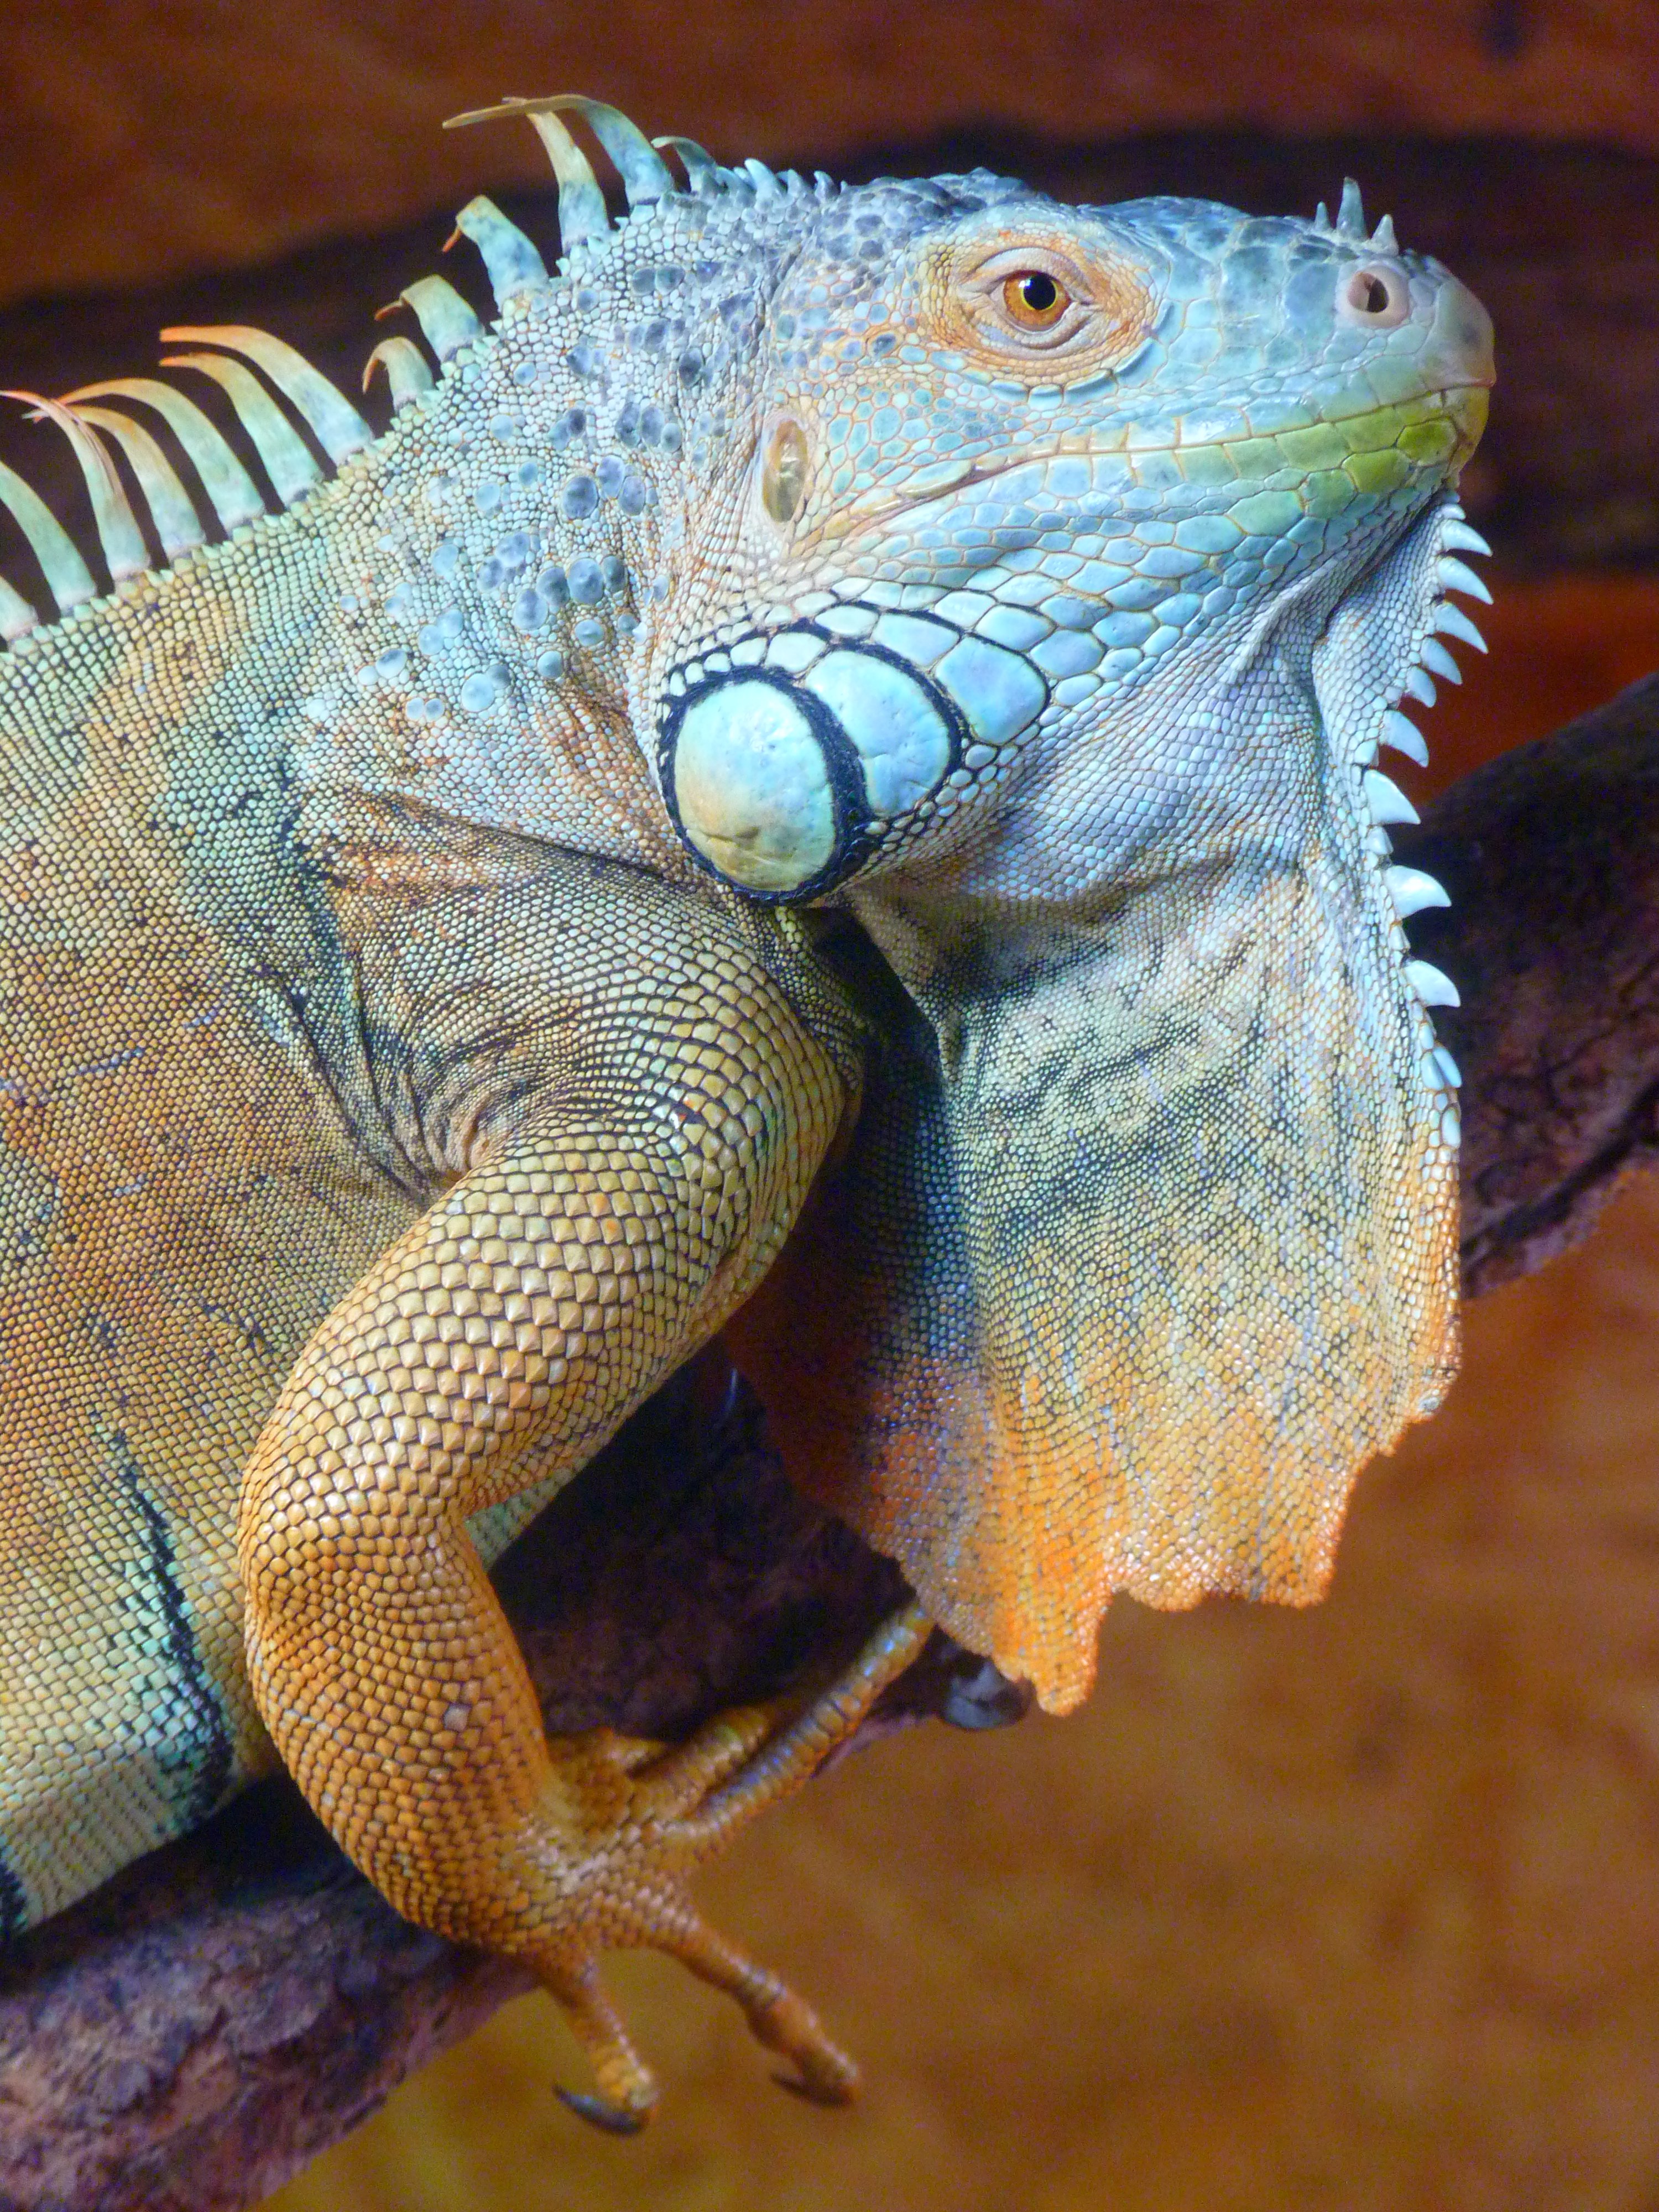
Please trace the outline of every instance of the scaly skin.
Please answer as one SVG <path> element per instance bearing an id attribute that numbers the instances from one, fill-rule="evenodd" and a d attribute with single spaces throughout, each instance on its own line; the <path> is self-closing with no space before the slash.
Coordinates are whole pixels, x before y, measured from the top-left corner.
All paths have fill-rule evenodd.
<path id="1" fill-rule="evenodd" d="M 400 405 L 384 435 L 249 333 L 188 333 L 294 504 L 194 551 L 187 499 L 130 427 L 154 418 L 157 386 L 105 387 L 73 401 L 116 590 L 102 598 L 5 481 L 67 614 L 0 663 L 6 909 L 0 1192 L 4 1208 L 0 1888 L 14 1925 L 50 1914 L 280 1757 L 356 1863 L 413 1919 L 528 1961 L 564 2002 L 596 2068 L 590 2117 L 634 2125 L 654 2092 L 596 1978 L 605 1947 L 653 1942 L 731 1991 L 814 2095 L 844 2096 L 854 2073 L 803 2004 L 697 1917 L 684 1876 L 848 1731 L 938 1619 L 1063 1710 L 1087 1687 L 1097 1620 L 1114 1588 L 1178 1604 L 1212 1588 L 1300 1600 L 1321 1588 L 1353 1472 L 1434 1401 L 1452 1369 L 1455 1109 L 1397 914 L 1433 893 L 1384 874 L 1391 791 L 1372 767 L 1388 709 L 1447 624 L 1445 552 L 1471 541 L 1446 497 L 1485 416 L 1486 319 L 1455 281 L 1357 222 L 1261 222 L 1186 202 L 1075 211 L 988 176 L 817 191 L 686 155 L 689 191 L 611 111 L 585 106 L 635 202 L 617 230 L 550 108 L 567 258 L 556 277 L 487 203 L 465 210 L 502 305 L 487 334 L 439 287 L 411 296 L 445 362 L 436 383 L 407 340 L 382 350 Z M 600 1735 L 549 1744 L 483 1564 L 665 1375 L 735 1315 L 799 1474 L 901 1560 L 920 1597 L 804 1712 L 730 1714 L 677 1752 Z M 120 437 L 176 558 L 152 573 L 92 446 Z M 291 427 L 234 356 L 271 374 L 342 465 L 307 495 Z M 246 516 L 252 488 L 167 401 L 222 518 Z M 820 1165 L 851 1127 L 836 1191 L 791 1234 Z"/>

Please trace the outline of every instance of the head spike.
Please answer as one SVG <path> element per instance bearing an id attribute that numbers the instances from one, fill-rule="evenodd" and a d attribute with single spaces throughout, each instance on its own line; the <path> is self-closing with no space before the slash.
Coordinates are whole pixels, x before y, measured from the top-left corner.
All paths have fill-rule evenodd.
<path id="1" fill-rule="evenodd" d="M 602 192 L 587 161 L 557 117 L 546 104 L 512 98 L 493 107 L 468 112 L 446 120 L 444 128 L 456 128 L 501 118 L 525 116 L 533 124 L 549 156 L 559 188 L 559 218 L 562 244 L 567 252 L 609 231 L 609 218 Z"/>
<path id="2" fill-rule="evenodd" d="M 242 362 L 222 354 L 195 353 L 163 358 L 161 366 L 194 368 L 217 383 L 225 391 L 241 424 L 252 442 L 280 501 L 287 507 L 308 492 L 322 477 L 319 465 L 265 388 Z"/>
<path id="3" fill-rule="evenodd" d="M 1340 235 L 1362 242 L 1366 240 L 1366 227 L 1360 187 L 1352 178 L 1346 178 L 1335 224 L 1336 232 Z"/>
<path id="4" fill-rule="evenodd" d="M 701 144 L 686 137 L 670 135 L 655 139 L 653 143 L 656 147 L 671 149 L 678 155 L 685 167 L 690 188 L 694 193 L 708 196 L 717 191 L 720 166 Z"/>
<path id="5" fill-rule="evenodd" d="M 98 595 L 96 584 L 72 540 L 33 488 L 6 465 L 0 462 L 0 498 L 23 532 L 40 565 L 60 613 L 67 614 L 76 606 Z"/>
<path id="6" fill-rule="evenodd" d="M 508 103 L 520 112 L 571 112 L 580 114 L 590 127 L 622 179 L 629 208 L 674 196 L 673 176 L 651 143 L 628 118 L 608 104 L 577 94 L 551 96 L 544 101 L 515 101 Z"/>
<path id="7" fill-rule="evenodd" d="M 417 280 L 404 289 L 398 297 L 414 311 L 423 335 L 441 363 L 482 335 L 482 326 L 469 304 L 442 277 L 430 276 Z M 382 316 L 394 311 L 398 301 L 379 312 Z"/>
<path id="8" fill-rule="evenodd" d="M 391 392 L 394 413 L 414 403 L 433 387 L 434 380 L 429 366 L 412 340 L 400 335 L 384 339 L 374 348 L 365 365 L 362 382 L 365 393 L 370 389 L 377 366 L 384 369 Z"/>
<path id="9" fill-rule="evenodd" d="M 267 332 L 246 325 L 173 326 L 161 331 L 163 342 L 207 343 L 247 357 L 265 374 L 301 415 L 336 465 L 373 443 L 373 432 L 354 406 L 292 346 Z"/>
<path id="10" fill-rule="evenodd" d="M 70 441 L 90 498 L 100 544 L 113 581 L 144 574 L 150 565 L 143 535 L 108 453 L 98 437 L 63 403 L 24 392 L 9 392 L 3 395 L 32 402 L 36 419 L 50 419 Z"/>
<path id="11" fill-rule="evenodd" d="M 510 298 L 547 289 L 548 277 L 544 262 L 532 241 L 489 198 L 480 195 L 467 204 L 456 217 L 458 231 L 470 239 L 479 249 L 498 305 L 505 306 Z"/>
<path id="12" fill-rule="evenodd" d="M 161 414 L 197 471 L 222 526 L 228 532 L 265 513 L 265 505 L 251 477 L 216 426 L 191 401 L 172 386 L 153 379 L 137 378 L 93 383 L 65 396 L 68 405 L 101 397 L 117 398 L 149 406 Z"/>
<path id="13" fill-rule="evenodd" d="M 165 556 L 170 561 L 204 543 L 205 534 L 199 516 L 174 469 L 155 439 L 138 422 L 115 410 L 82 404 L 74 410 L 81 419 L 114 440 L 125 453 L 147 501 Z"/>
<path id="14" fill-rule="evenodd" d="M 1333 228 L 1327 204 L 1322 200 L 1317 204 L 1312 226 L 1317 232 L 1328 233 Z"/>
<path id="15" fill-rule="evenodd" d="M 1391 215 L 1386 214 L 1379 221 L 1371 235 L 1370 242 L 1376 250 L 1393 254 L 1400 251 Z"/>

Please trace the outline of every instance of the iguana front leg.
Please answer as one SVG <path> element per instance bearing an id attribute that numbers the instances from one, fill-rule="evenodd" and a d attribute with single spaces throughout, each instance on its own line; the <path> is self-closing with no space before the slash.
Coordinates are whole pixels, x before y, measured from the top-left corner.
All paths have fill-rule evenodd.
<path id="1" fill-rule="evenodd" d="M 245 1475 L 240 1535 L 251 1676 L 259 1709 L 283 1759 L 337 1839 L 399 1910 L 422 1925 L 526 1961 L 562 2002 L 592 2062 L 603 2101 L 580 2100 L 590 2118 L 637 2125 L 655 2091 L 598 1980 L 597 1955 L 606 1947 L 656 1945 L 737 1997 L 762 2040 L 793 2057 L 809 2094 L 843 2099 L 857 2076 L 804 2003 L 697 1916 L 683 1877 L 752 1813 L 800 1781 L 919 1647 L 927 1626 L 914 1610 L 890 1621 L 836 1688 L 774 1738 L 774 1716 L 757 1709 L 725 1716 L 678 1752 L 599 1733 L 548 1742 L 521 1656 L 465 1528 L 468 1516 L 581 1463 L 660 1376 L 714 1331 L 769 1264 L 837 1122 L 846 1093 L 832 1062 L 764 979 L 750 974 L 710 981 L 633 1017 L 637 1027 L 617 1060 L 533 1113 L 514 1139 L 465 1174 L 331 1313 L 306 1348 L 264 1430 Z"/>

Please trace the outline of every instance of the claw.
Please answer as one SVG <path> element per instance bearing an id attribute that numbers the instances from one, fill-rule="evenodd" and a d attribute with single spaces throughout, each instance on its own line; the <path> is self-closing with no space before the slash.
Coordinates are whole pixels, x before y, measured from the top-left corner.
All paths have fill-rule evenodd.
<path id="1" fill-rule="evenodd" d="M 585 2053 L 599 2087 L 599 2094 L 569 2092 L 556 2085 L 560 2099 L 581 2118 L 610 2134 L 638 2133 L 655 2104 L 658 2093 L 654 2079 L 633 2046 L 620 2016 L 600 1979 L 595 1961 L 590 1957 L 570 1967 L 542 1975 L 543 1981 L 563 2008 L 569 2024 Z"/>
<path id="2" fill-rule="evenodd" d="M 786 1988 L 775 2004 L 748 2011 L 750 2029 L 763 2045 L 792 2059 L 799 2071 L 794 2075 L 775 2074 L 772 2078 L 795 2095 L 820 2106 L 842 2106 L 854 2101 L 861 2087 L 861 2075 L 857 2063 L 830 2039 L 809 2006 Z"/>
<path id="3" fill-rule="evenodd" d="M 620 2138 L 641 2133 L 648 2112 L 612 2105 L 595 2095 L 571 2091 L 555 2084 L 556 2097 L 575 2115 L 603 2132 Z"/>
<path id="4" fill-rule="evenodd" d="M 828 2096 L 800 2077 L 780 2073 L 775 2073 L 769 2077 L 775 2084 L 793 2096 L 822 2108 L 847 2105 L 853 2101 L 857 2093 L 857 2080 L 845 2094 Z"/>

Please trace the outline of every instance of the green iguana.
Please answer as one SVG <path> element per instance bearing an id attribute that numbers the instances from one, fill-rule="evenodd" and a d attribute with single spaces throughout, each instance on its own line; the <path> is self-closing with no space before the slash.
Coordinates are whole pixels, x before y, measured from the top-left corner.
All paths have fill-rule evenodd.
<path id="1" fill-rule="evenodd" d="M 802 2002 L 696 1916 L 683 1877 L 847 1731 L 937 1621 L 1063 1711 L 1087 1689 L 1097 1618 L 1114 1589 L 1175 1605 L 1215 1589 L 1302 1602 L 1321 1590 L 1352 1476 L 1442 1393 L 1455 1363 L 1455 1070 L 1430 1026 L 1452 986 L 1409 954 L 1401 921 L 1444 894 L 1389 854 L 1409 804 L 1376 765 L 1379 742 L 1424 757 L 1401 700 L 1431 703 L 1480 543 L 1452 495 L 1486 416 L 1491 326 L 1467 290 L 1360 214 L 1274 221 L 1174 198 L 1076 210 L 984 173 L 839 190 L 668 140 L 684 179 L 613 108 L 578 98 L 524 102 L 560 182 L 558 270 L 486 199 L 462 210 L 500 304 L 489 328 L 437 277 L 404 293 L 422 333 L 378 344 L 395 412 L 381 435 L 289 346 L 244 326 L 165 332 L 234 411 L 228 437 L 174 383 L 130 379 L 34 403 L 75 443 L 112 588 L 15 474 L 0 477 L 59 617 L 0 596 L 5 912 L 0 1144 L 4 1396 L 0 1899 L 13 1929 L 51 1914 L 282 1759 L 356 1864 L 414 1921 L 526 1961 L 565 2004 L 598 2077 L 592 2116 L 635 2125 L 655 2093 L 596 1976 L 605 1947 L 655 1944 L 732 1993 L 814 2095 L 845 2095 L 854 2072 Z M 678 1750 L 600 1735 L 550 1742 L 483 1563 L 773 1271 L 740 1324 L 796 1473 L 901 1564 L 919 1599 L 804 1713 L 730 1713 Z M 560 112 L 580 113 L 619 171 L 630 211 L 615 225 Z M 794 1225 L 821 1164 L 841 1148 L 837 1196 Z"/>

